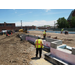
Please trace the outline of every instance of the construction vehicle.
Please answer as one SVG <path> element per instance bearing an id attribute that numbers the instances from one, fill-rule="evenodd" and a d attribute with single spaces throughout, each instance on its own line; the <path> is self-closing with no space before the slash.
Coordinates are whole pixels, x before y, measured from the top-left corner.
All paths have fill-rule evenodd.
<path id="1" fill-rule="evenodd" d="M 27 28 L 23 29 L 19 29 L 19 32 L 23 32 L 28 33 L 27 30 Z"/>

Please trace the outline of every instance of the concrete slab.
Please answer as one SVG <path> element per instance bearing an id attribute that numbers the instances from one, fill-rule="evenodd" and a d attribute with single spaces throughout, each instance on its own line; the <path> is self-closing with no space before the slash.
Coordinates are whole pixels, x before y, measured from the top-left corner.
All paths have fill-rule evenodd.
<path id="1" fill-rule="evenodd" d="M 35 59 L 30 62 L 30 64 L 35 65 L 54 65 L 43 58 L 45 58 L 44 54 L 49 53 L 45 51 L 42 51 L 42 58 L 38 59 Z"/>
<path id="2" fill-rule="evenodd" d="M 75 48 L 72 48 L 72 54 L 74 54 L 75 56 Z"/>
<path id="3" fill-rule="evenodd" d="M 53 42 L 51 42 L 51 47 L 57 49 L 57 43 Z"/>
<path id="4" fill-rule="evenodd" d="M 45 53 L 45 59 L 56 65 L 68 65 L 68 63 L 64 62 L 63 61 L 58 59 L 58 58 L 52 56 L 51 53 L 47 53 L 46 55 Z"/>
<path id="5" fill-rule="evenodd" d="M 57 49 L 63 52 L 67 53 L 72 54 L 72 51 L 65 49 L 60 48 L 61 46 L 65 46 L 67 44 L 63 44 L 59 46 L 57 46 Z"/>
<path id="6" fill-rule="evenodd" d="M 50 63 L 49 62 L 42 58 L 41 59 L 33 60 L 30 62 L 32 65 L 54 65 Z"/>
<path id="7" fill-rule="evenodd" d="M 60 40 L 56 40 L 58 41 L 53 41 L 58 45 L 56 46 L 62 45 L 62 41 Z"/>
<path id="8" fill-rule="evenodd" d="M 45 40 L 49 42 L 57 41 L 58 39 L 46 38 Z"/>

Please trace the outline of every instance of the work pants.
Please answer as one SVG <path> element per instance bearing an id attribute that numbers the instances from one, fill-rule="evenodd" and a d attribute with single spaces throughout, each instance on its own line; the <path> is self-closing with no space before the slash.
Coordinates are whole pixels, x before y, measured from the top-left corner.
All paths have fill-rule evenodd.
<path id="1" fill-rule="evenodd" d="M 43 37 L 45 40 L 46 36 L 46 35 L 44 35 Z"/>
<path id="2" fill-rule="evenodd" d="M 41 59 L 42 52 L 42 48 L 36 48 L 36 57 L 38 57 L 38 53 L 39 51 L 39 56 Z"/>

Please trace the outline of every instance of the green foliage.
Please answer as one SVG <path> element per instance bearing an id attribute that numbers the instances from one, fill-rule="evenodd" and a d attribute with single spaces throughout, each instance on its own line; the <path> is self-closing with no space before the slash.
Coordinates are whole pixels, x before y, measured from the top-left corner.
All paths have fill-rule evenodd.
<path id="1" fill-rule="evenodd" d="M 72 28 L 75 28 L 75 17 L 72 17 L 71 20 Z"/>
<path id="2" fill-rule="evenodd" d="M 44 27 L 50 27 L 50 25 L 44 25 Z"/>
<path id="3" fill-rule="evenodd" d="M 70 26 L 66 19 L 63 17 L 64 18 L 60 18 L 57 20 L 57 24 L 58 28 L 70 28 Z"/>
<path id="4" fill-rule="evenodd" d="M 33 24 L 32 26 L 34 26 Z"/>

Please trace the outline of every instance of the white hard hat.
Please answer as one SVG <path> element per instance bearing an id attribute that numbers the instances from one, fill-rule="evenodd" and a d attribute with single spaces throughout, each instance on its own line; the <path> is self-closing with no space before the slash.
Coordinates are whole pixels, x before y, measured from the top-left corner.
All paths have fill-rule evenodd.
<path id="1" fill-rule="evenodd" d="M 39 35 L 38 38 L 39 39 L 40 39 Z"/>

